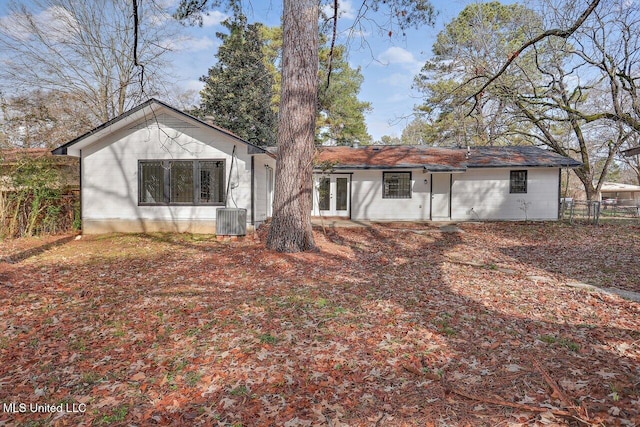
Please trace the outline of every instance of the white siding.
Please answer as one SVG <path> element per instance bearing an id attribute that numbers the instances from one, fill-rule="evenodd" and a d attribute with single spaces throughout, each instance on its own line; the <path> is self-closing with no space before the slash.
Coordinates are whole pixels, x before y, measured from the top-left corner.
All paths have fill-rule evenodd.
<path id="1" fill-rule="evenodd" d="M 411 186 L 412 190 L 411 199 L 386 199 L 382 197 L 383 170 L 360 170 L 353 173 L 352 180 L 351 218 L 355 220 L 429 220 L 430 202 L 430 192 L 429 181 L 426 185 L 424 180 L 429 178 L 429 174 L 425 174 L 420 170 L 413 170 L 411 175 L 412 181 Z"/>
<path id="2" fill-rule="evenodd" d="M 504 168 L 494 169 L 470 169 L 463 173 L 452 173 L 451 220 L 525 220 L 525 213 L 523 209 L 527 203 L 527 218 L 531 220 L 556 220 L 558 213 L 558 168 L 514 168 L 514 170 L 527 170 L 527 194 L 509 194 L 510 169 Z M 383 170 L 355 170 L 352 176 L 352 189 L 351 218 L 355 220 L 430 220 L 430 188 L 432 175 L 419 170 L 412 170 L 412 197 L 408 199 L 382 199 L 382 184 Z"/>
<path id="3" fill-rule="evenodd" d="M 255 219 L 256 225 L 258 225 L 266 220 L 269 216 L 270 209 L 267 208 L 272 202 L 273 194 L 268 192 L 267 187 L 267 175 L 270 169 L 272 174 L 275 175 L 275 159 L 272 158 L 265 154 L 263 154 L 254 156 L 255 160 L 254 166 L 255 174 L 254 188 L 255 194 Z"/>
<path id="4" fill-rule="evenodd" d="M 152 124 L 148 127 L 130 126 L 115 132 L 82 150 L 82 207 L 83 221 L 87 224 L 105 224 L 110 222 L 114 224 L 139 223 L 143 231 L 148 229 L 144 223 L 155 224 L 166 222 L 177 224 L 195 222 L 210 223 L 214 227 L 217 206 L 138 206 L 138 160 L 170 160 L 225 159 L 225 186 L 231 182 L 228 206 L 247 209 L 247 219 L 251 219 L 251 159 L 246 145 L 222 133 L 204 126 L 176 129 Z M 235 158 L 230 179 L 229 174 L 232 162 L 232 150 L 236 146 Z M 114 226 L 112 231 L 126 231 Z"/>
<path id="5" fill-rule="evenodd" d="M 525 220 L 525 203 L 527 206 L 526 218 L 533 220 L 556 220 L 558 216 L 558 181 L 559 177 L 558 168 L 502 168 L 498 169 L 469 169 L 464 174 L 453 174 L 452 199 L 452 220 Z M 527 194 L 510 194 L 510 170 L 527 170 Z"/>

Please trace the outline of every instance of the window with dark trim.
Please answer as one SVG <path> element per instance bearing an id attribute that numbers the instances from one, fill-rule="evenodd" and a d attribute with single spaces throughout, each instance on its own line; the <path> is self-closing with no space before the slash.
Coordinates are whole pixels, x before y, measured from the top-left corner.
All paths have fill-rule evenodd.
<path id="1" fill-rule="evenodd" d="M 224 205 L 225 191 L 225 160 L 139 160 L 139 205 Z"/>
<path id="2" fill-rule="evenodd" d="M 411 198 L 411 172 L 383 172 L 383 192 L 382 197 L 385 198 L 399 199 L 404 198 Z"/>
<path id="3" fill-rule="evenodd" d="M 527 193 L 527 171 L 525 170 L 510 171 L 510 193 L 514 193 L 516 194 L 523 193 Z"/>

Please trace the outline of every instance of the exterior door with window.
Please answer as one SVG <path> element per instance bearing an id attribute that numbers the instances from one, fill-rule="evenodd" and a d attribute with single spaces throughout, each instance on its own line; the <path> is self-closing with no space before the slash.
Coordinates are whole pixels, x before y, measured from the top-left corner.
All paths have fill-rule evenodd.
<path id="1" fill-rule="evenodd" d="M 318 176 L 315 180 L 314 214 L 323 216 L 342 217 L 348 218 L 350 214 L 349 210 L 350 202 L 350 175 L 331 174 L 327 175 Z"/>
<path id="2" fill-rule="evenodd" d="M 431 220 L 450 220 L 451 216 L 451 185 L 452 175 L 448 173 L 431 174 L 432 189 L 431 187 Z"/>

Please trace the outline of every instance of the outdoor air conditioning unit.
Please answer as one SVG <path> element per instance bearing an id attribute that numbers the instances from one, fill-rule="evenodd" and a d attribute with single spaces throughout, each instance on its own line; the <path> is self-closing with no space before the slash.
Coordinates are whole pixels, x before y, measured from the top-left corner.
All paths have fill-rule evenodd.
<path id="1" fill-rule="evenodd" d="M 216 235 L 221 236 L 242 236 L 246 235 L 246 214 L 247 210 L 239 208 L 218 208 L 216 211 Z"/>

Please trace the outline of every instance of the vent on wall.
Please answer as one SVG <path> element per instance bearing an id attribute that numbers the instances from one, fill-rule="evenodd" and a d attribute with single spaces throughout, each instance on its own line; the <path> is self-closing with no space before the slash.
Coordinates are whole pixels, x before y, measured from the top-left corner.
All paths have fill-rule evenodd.
<path id="1" fill-rule="evenodd" d="M 181 119 L 175 117 L 166 113 L 164 113 L 154 116 L 149 116 L 144 120 L 130 127 L 129 129 L 136 130 L 143 129 L 152 126 L 168 127 L 169 128 L 177 129 L 196 128 L 196 125 Z"/>
<path id="2" fill-rule="evenodd" d="M 246 209 L 236 208 L 218 208 L 216 211 L 216 235 L 221 236 L 242 236 L 246 235 Z"/>

